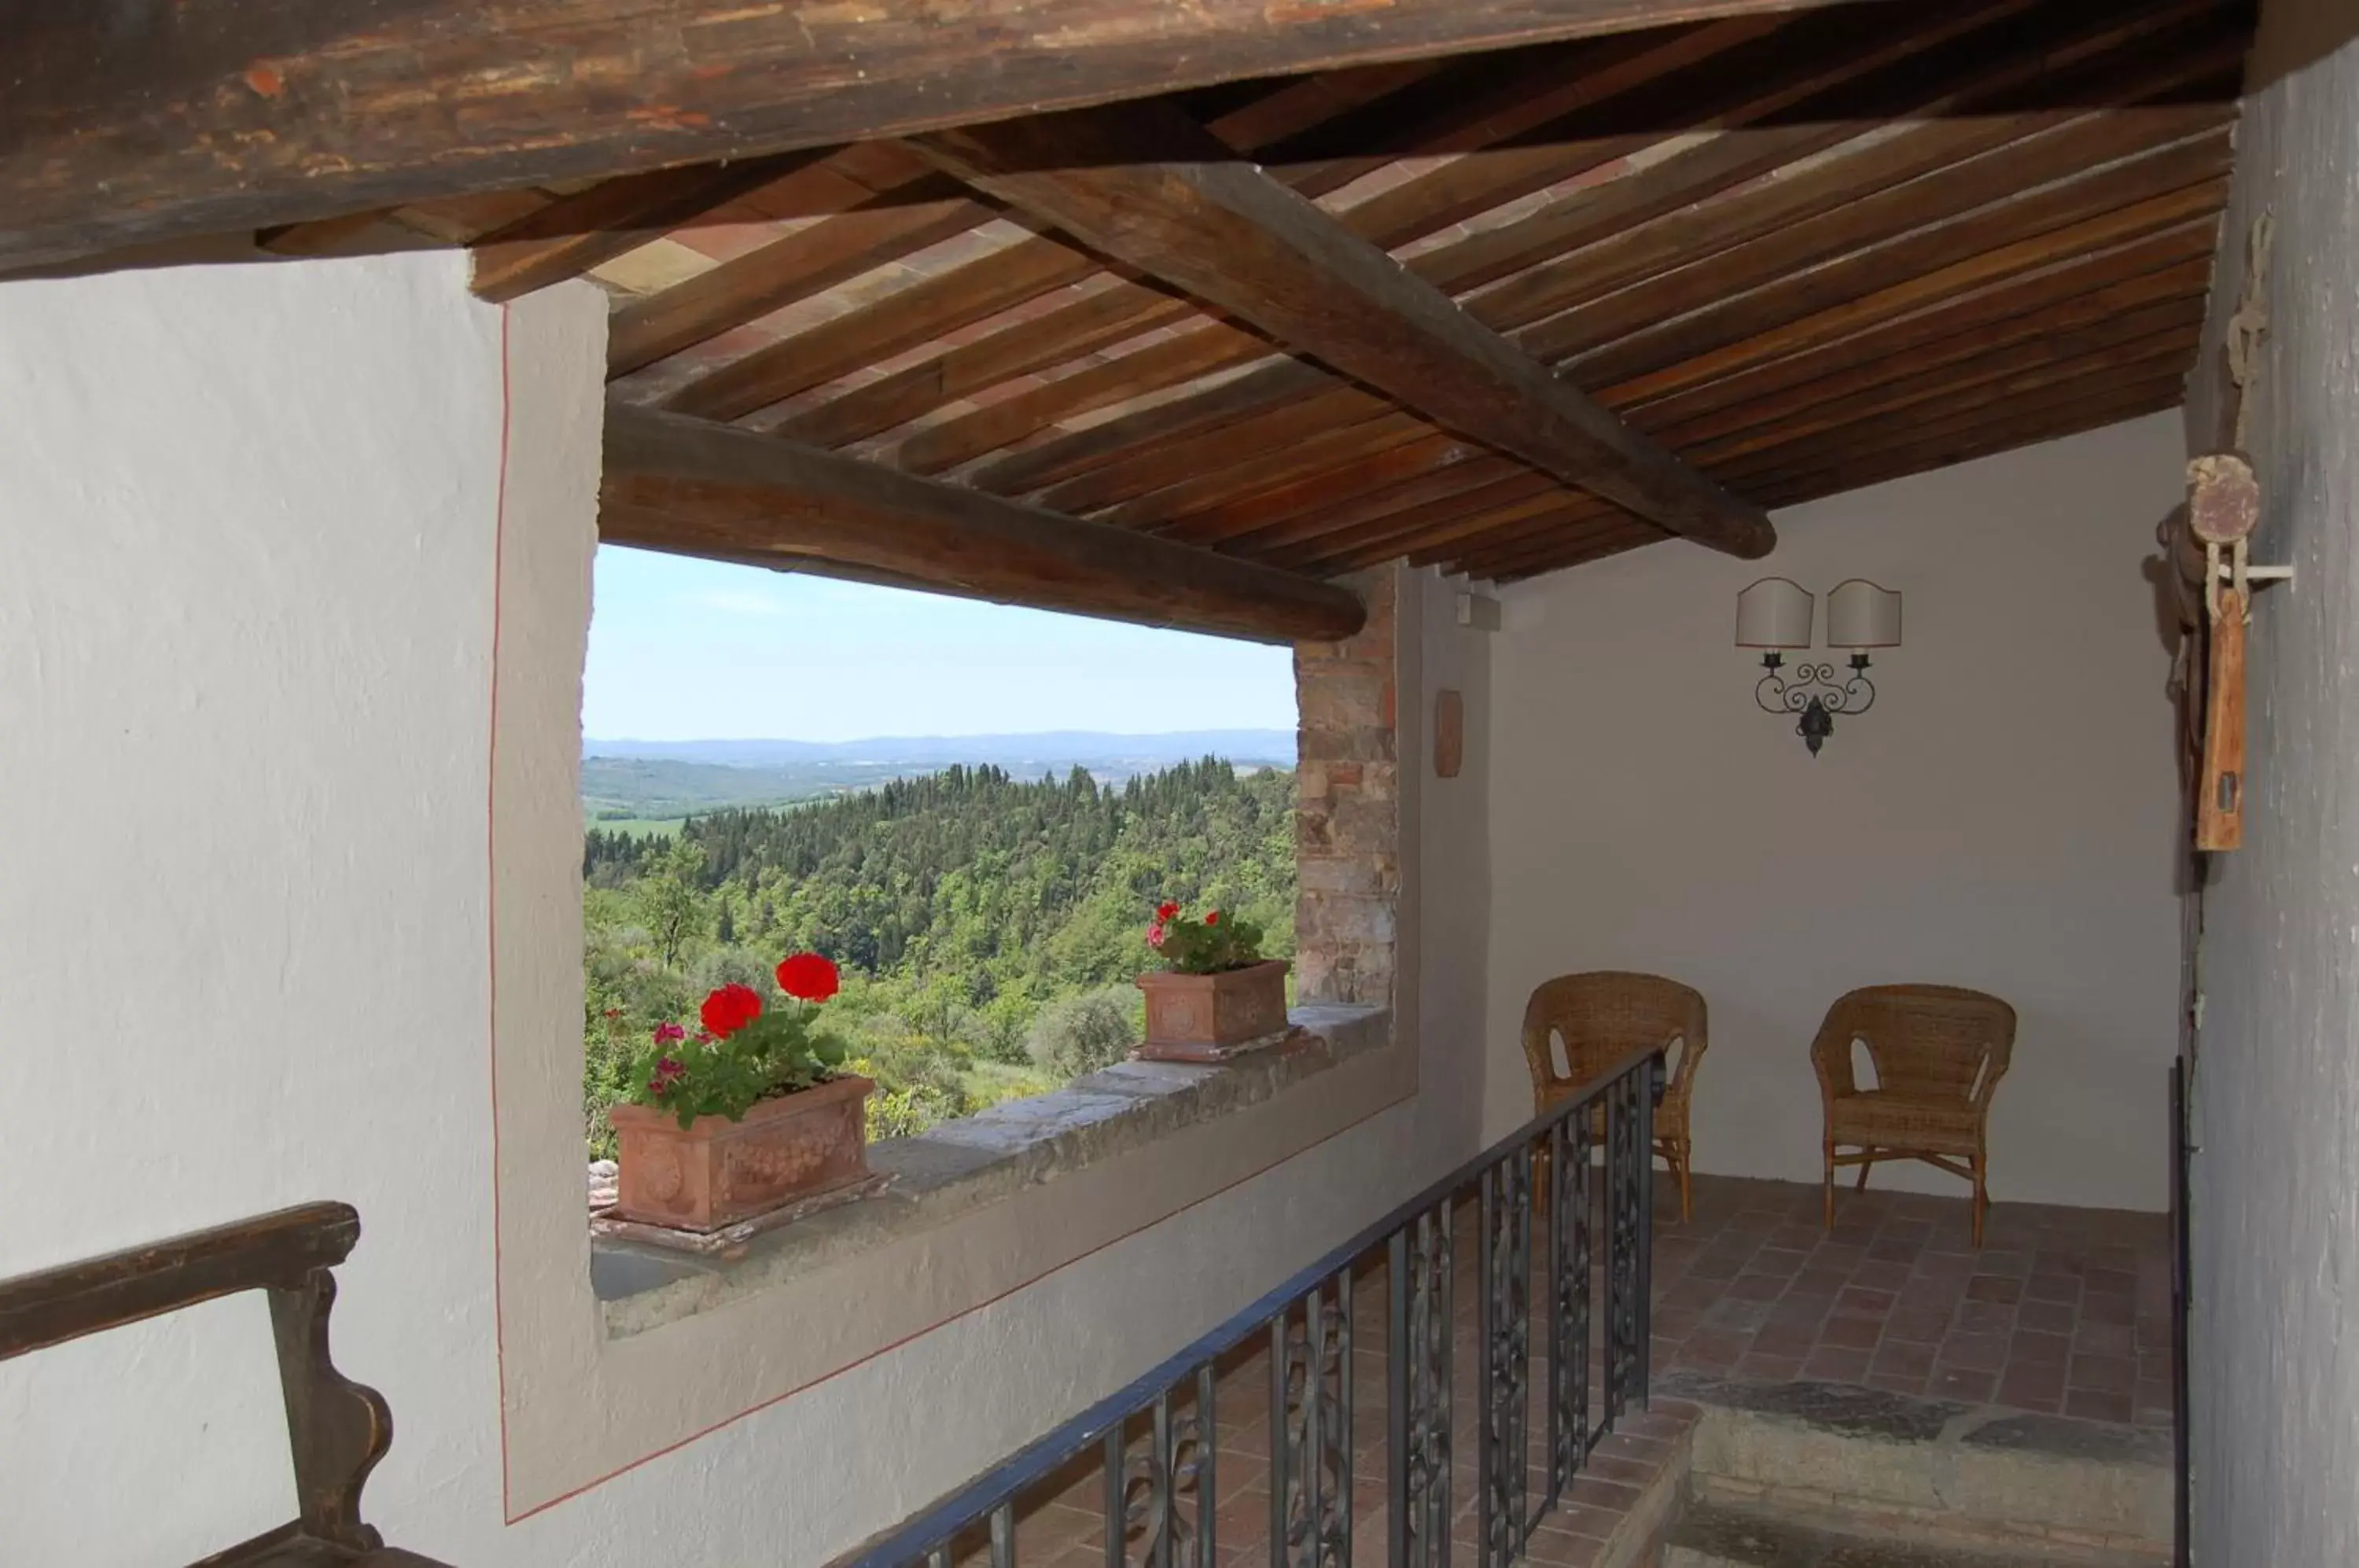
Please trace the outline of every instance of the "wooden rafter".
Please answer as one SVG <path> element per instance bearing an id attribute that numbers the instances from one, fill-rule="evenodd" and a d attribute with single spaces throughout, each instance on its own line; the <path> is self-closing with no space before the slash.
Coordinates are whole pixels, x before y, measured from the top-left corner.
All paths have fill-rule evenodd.
<path id="1" fill-rule="evenodd" d="M 375 0 L 315 0 L 304 5 L 13 6 L 0 34 L 12 83 L 0 114 L 0 261 L 35 262 L 134 242 L 281 224 L 467 191 L 642 172 L 1256 76 L 1524 44 L 1722 16 L 1774 15 L 1837 0 L 1397 0 L 1385 5 L 1273 8 L 1256 0 L 1044 0 L 1019 7 L 827 6 L 690 0 L 654 7 L 624 0 L 416 0 L 391 12 Z"/>
<path id="2" fill-rule="evenodd" d="M 1765 554 L 1775 541 L 1767 517 L 1626 428 L 1475 321 L 1443 295 L 1254 166 L 1234 158 L 1211 135 L 1169 106 L 1128 105 L 932 134 L 916 145 L 948 169 L 1108 253 L 1260 327 L 1277 340 L 1340 369 L 1431 419 L 1614 500 L 1698 542 L 1745 557 Z"/>
<path id="3" fill-rule="evenodd" d="M 1359 630 L 1365 613 L 1355 594 L 1335 585 L 1016 503 L 761 434 L 645 408 L 614 407 L 607 415 L 600 534 L 610 542 L 736 561 L 822 561 L 940 592 L 1272 641 L 1339 640 Z"/>

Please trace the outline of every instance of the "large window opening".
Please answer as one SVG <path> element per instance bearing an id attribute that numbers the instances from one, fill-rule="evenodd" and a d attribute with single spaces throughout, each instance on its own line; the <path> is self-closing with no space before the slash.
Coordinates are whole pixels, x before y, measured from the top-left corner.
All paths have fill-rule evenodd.
<path id="1" fill-rule="evenodd" d="M 585 1144 L 593 1161 L 614 1155 L 606 1109 L 630 1096 L 657 1029 L 696 1027 L 700 1004 L 715 987 L 741 984 L 775 1004 L 780 958 L 812 952 L 835 964 L 842 987 L 822 1010 L 855 1070 L 877 1082 L 866 1113 L 872 1139 L 908 1136 L 1012 1100 L 1045 1094 L 1126 1057 L 1142 1037 L 1137 974 L 1151 964 L 1144 936 L 1160 903 L 1259 925 L 1267 957 L 1292 958 L 1296 904 L 1296 693 L 1290 649 L 602 546 L 583 702 Z"/>

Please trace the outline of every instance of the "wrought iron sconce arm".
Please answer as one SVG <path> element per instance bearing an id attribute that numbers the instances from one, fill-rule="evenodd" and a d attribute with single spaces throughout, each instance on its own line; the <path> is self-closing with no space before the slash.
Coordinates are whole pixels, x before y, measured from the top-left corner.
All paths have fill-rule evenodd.
<path id="1" fill-rule="evenodd" d="M 1864 713 L 1873 705 L 1876 691 L 1867 673 L 1871 666 L 1867 653 L 1854 652 L 1850 660 L 1850 677 L 1839 681 L 1834 663 L 1804 661 L 1795 667 L 1792 680 L 1786 679 L 1782 654 L 1773 649 L 1763 654 L 1764 675 L 1756 687 L 1756 702 L 1766 713 L 1797 714 L 1796 730 L 1814 757 L 1832 733 L 1834 714 Z"/>

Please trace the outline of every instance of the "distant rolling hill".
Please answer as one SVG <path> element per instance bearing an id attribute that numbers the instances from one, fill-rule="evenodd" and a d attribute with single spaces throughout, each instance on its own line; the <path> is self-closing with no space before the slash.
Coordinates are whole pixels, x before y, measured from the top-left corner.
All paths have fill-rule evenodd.
<path id="1" fill-rule="evenodd" d="M 727 808 L 779 805 L 867 788 L 890 779 L 934 772 L 955 764 L 995 766 L 1022 779 L 1063 773 L 1079 765 L 1106 784 L 1212 755 L 1243 767 L 1293 767 L 1296 737 L 1290 730 L 1247 729 L 1138 735 L 1074 732 L 966 736 L 884 737 L 833 744 L 775 739 L 664 742 L 585 739 L 582 789 L 584 815 L 592 822 L 661 822 Z"/>

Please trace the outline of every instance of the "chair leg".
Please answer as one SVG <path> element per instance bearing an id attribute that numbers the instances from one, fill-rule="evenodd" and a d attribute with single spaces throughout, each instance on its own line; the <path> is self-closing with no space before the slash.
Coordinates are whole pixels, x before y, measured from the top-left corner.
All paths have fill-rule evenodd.
<path id="1" fill-rule="evenodd" d="M 1873 1158 L 1864 1160 L 1861 1165 L 1855 1189 L 1860 1192 L 1867 1190 L 1869 1175 L 1875 1161 Z M 1863 1154 L 1873 1155 L 1873 1149 L 1864 1149 Z"/>
<path id="2" fill-rule="evenodd" d="M 1833 1219 L 1834 1197 L 1834 1144 L 1831 1138 L 1822 1144 L 1824 1163 L 1823 1203 L 1822 1228 L 1831 1232 Z"/>
<path id="3" fill-rule="evenodd" d="M 1680 1155 L 1677 1172 L 1677 1178 L 1680 1191 L 1681 1220 L 1684 1225 L 1691 1220 L 1691 1197 L 1690 1185 L 1691 1165 L 1691 1140 L 1683 1138 L 1679 1143 Z"/>
<path id="4" fill-rule="evenodd" d="M 1977 1154 L 1972 1161 L 1973 1189 L 1972 1216 L 1972 1239 L 1973 1247 L 1979 1251 L 1984 1242 L 1984 1221 L 1988 1206 L 1986 1181 L 1986 1159 Z"/>

